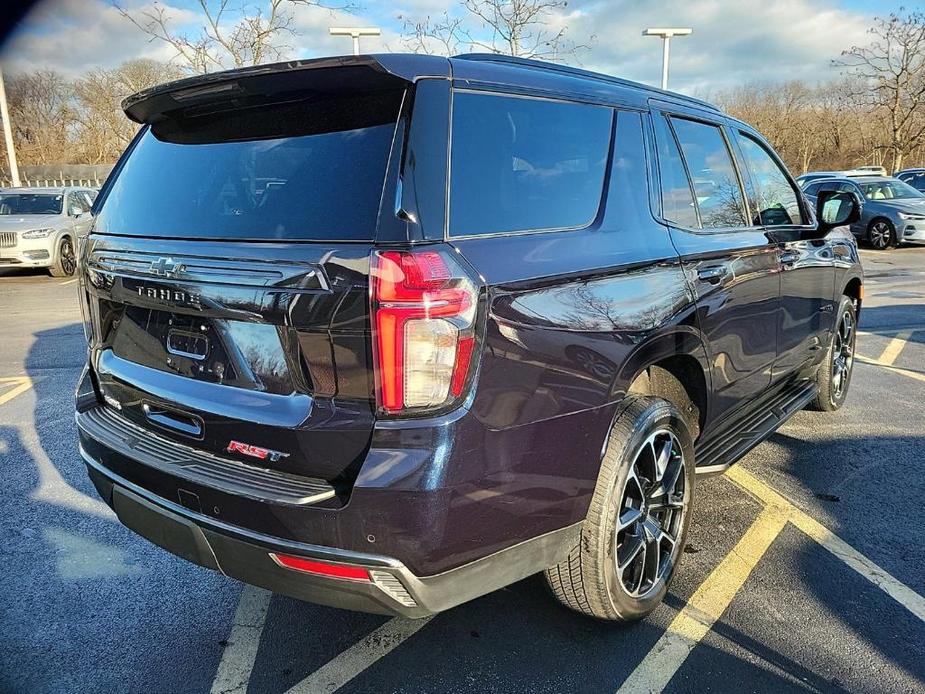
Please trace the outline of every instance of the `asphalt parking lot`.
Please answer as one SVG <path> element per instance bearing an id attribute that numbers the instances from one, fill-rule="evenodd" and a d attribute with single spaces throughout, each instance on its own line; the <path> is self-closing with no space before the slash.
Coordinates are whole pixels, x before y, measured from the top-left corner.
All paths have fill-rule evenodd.
<path id="1" fill-rule="evenodd" d="M 73 281 L 20 273 L 0 274 L 0 459 L 5 479 L 0 491 L 0 690 L 14 692 L 188 692 L 431 691 L 798 691 L 922 691 L 925 687 L 925 289 L 925 247 L 862 252 L 867 280 L 856 366 L 847 407 L 835 414 L 802 412 L 725 476 L 701 480 L 696 491 L 694 521 L 680 571 L 668 599 L 650 618 L 629 627 L 595 622 L 558 607 L 537 576 L 422 622 L 345 612 L 274 596 L 177 559 L 124 529 L 95 495 L 77 453 L 71 395 L 86 353 Z"/>

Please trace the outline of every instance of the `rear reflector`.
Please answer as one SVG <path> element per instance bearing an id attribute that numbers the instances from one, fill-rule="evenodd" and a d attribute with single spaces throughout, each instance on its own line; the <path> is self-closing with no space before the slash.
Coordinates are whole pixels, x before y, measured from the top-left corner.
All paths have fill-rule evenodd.
<path id="1" fill-rule="evenodd" d="M 300 557 L 270 553 L 271 559 L 282 567 L 310 574 L 357 581 L 371 581 L 367 570 L 362 568 L 315 561 Z"/>

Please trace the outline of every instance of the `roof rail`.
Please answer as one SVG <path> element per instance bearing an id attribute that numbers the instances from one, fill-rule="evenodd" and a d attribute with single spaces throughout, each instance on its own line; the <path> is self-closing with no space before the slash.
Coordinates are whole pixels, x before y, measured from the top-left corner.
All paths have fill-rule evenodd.
<path id="1" fill-rule="evenodd" d="M 663 90 L 630 80 L 579 68 L 543 61 L 494 53 L 468 53 L 452 56 L 453 59 L 501 63 L 559 73 L 608 83 L 635 89 L 671 99 L 690 103 L 715 112 L 721 112 L 717 106 L 703 100 L 673 92 Z"/>

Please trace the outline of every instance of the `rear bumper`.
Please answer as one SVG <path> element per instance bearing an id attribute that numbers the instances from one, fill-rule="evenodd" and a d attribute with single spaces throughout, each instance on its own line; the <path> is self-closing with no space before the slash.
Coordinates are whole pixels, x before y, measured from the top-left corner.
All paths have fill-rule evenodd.
<path id="1" fill-rule="evenodd" d="M 415 576 L 402 562 L 389 557 L 288 541 L 221 522 L 154 495 L 110 471 L 80 447 L 89 475 L 100 495 L 115 512 L 123 524 L 152 542 L 183 558 L 250 584 L 299 599 L 344 609 L 417 618 L 440 612 L 526 577 L 561 560 L 579 536 L 580 525 L 576 524 L 523 542 L 443 573 L 424 577 Z M 292 555 L 313 560 L 365 569 L 371 578 L 367 581 L 319 576 L 282 567 L 272 559 L 271 553 Z"/>

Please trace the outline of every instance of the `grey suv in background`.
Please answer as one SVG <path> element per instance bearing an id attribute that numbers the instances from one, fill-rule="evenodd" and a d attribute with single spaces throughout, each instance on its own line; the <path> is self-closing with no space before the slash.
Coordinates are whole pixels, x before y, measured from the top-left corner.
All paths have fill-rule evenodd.
<path id="1" fill-rule="evenodd" d="M 88 230 L 90 219 L 88 213 L 97 194 L 92 188 L 14 188 L 0 190 L 0 268 L 15 267 L 47 268 L 53 277 L 71 276 L 75 273 L 77 237 Z"/>
<path id="2" fill-rule="evenodd" d="M 804 190 L 805 195 L 814 203 L 819 193 L 824 191 L 853 192 L 862 197 L 864 203 L 860 219 L 850 226 L 852 233 L 857 237 L 868 241 L 872 247 L 882 250 L 906 242 L 925 242 L 925 195 L 908 184 L 894 178 L 877 176 L 852 178 L 828 178 L 810 183 Z"/>

